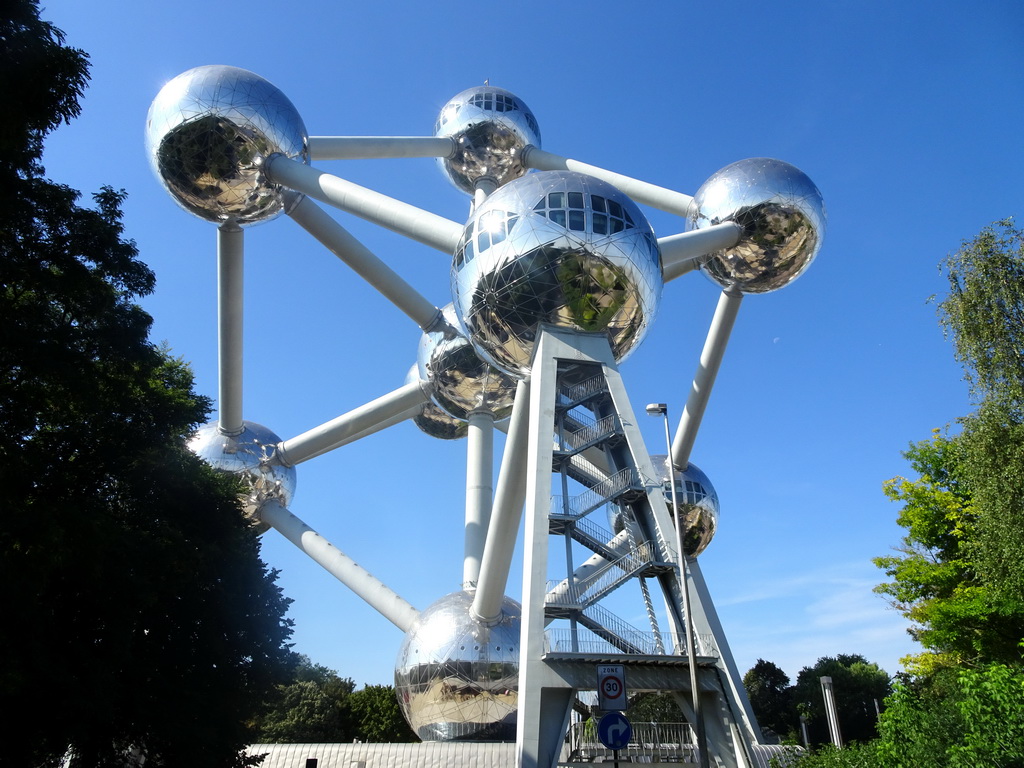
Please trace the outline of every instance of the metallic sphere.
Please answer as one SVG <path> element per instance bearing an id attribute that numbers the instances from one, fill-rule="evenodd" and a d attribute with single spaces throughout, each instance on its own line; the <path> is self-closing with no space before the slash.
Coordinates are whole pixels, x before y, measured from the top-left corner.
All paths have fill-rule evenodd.
<path id="1" fill-rule="evenodd" d="M 476 621 L 470 613 L 475 592 L 461 591 L 443 597 L 421 613 L 407 634 L 398 655 L 395 674 L 395 689 L 401 709 L 414 732 L 423 740 L 511 741 L 515 739 L 518 688 L 521 606 L 507 597 L 503 602 L 501 616 L 497 623 L 489 626 Z"/>
<path id="2" fill-rule="evenodd" d="M 684 471 L 677 470 L 673 473 L 679 510 L 684 521 L 682 536 L 683 548 L 687 556 L 694 557 L 702 553 L 711 541 L 717 529 L 720 509 L 717 493 L 705 474 L 691 462 Z M 661 455 L 652 455 L 651 459 L 664 485 L 667 504 L 674 522 L 678 524 L 679 514 L 672 509 L 671 488 L 669 484 L 669 466 L 668 457 Z"/>
<path id="3" fill-rule="evenodd" d="M 414 416 L 412 420 L 421 431 L 430 436 L 438 439 L 451 440 L 466 437 L 468 433 L 468 423 L 453 417 L 443 411 L 432 402 L 426 402 L 419 413 Z M 418 366 L 414 363 L 406 377 L 406 384 L 421 381 Z"/>
<path id="4" fill-rule="evenodd" d="M 308 163 L 308 137 L 303 121 L 288 98 L 272 84 L 248 70 L 227 66 L 202 66 L 187 71 L 165 84 L 150 107 L 147 122 L 146 140 L 151 166 L 166 190 L 181 207 L 204 220 L 220 223 L 231 221 L 243 226 L 274 218 L 284 210 L 284 189 L 267 181 L 262 169 L 264 160 L 275 152 Z"/>
<path id="5" fill-rule="evenodd" d="M 519 160 L 519 152 L 527 145 L 540 146 L 540 132 L 534 115 L 522 100 L 504 89 L 487 86 L 480 86 L 463 91 L 454 97 L 442 108 L 435 126 L 435 137 L 451 137 L 457 142 L 453 157 L 439 159 L 440 167 L 448 179 L 458 188 L 472 195 L 479 181 L 489 179 L 498 187 L 527 173 Z"/>
<path id="6" fill-rule="evenodd" d="M 220 431 L 218 422 L 214 421 L 202 426 L 189 442 L 189 448 L 217 470 L 239 476 L 243 486 L 241 497 L 244 512 L 257 523 L 261 533 L 267 530 L 267 525 L 258 522 L 258 510 L 267 499 L 274 499 L 287 508 L 295 493 L 296 475 L 294 467 L 286 467 L 272 462 L 276 445 L 282 440 L 267 427 L 248 421 L 243 421 L 243 431 L 237 435 L 225 435 Z"/>
<path id="7" fill-rule="evenodd" d="M 753 158 L 734 163 L 717 172 L 702 185 L 695 195 L 688 222 L 690 229 L 702 229 L 719 223 L 734 222 L 743 229 L 740 240 L 735 246 L 710 254 L 702 266 L 704 273 L 723 288 L 734 287 L 744 293 L 767 293 L 788 285 L 805 271 L 819 251 L 825 231 L 826 211 L 820 191 L 804 173 L 790 164 L 770 158 Z"/>
<path id="8" fill-rule="evenodd" d="M 492 412 L 497 420 L 506 419 L 511 410 L 516 390 L 516 381 L 480 358 L 469 341 L 461 332 L 454 331 L 459 325 L 453 305 L 449 304 L 441 311 L 449 326 L 445 331 L 435 331 L 424 333 L 420 341 L 417 364 L 420 379 L 430 382 L 433 403 L 455 419 L 467 420 L 472 410 L 483 409 Z"/>
<path id="9" fill-rule="evenodd" d="M 467 224 L 452 264 L 452 291 L 457 314 L 479 355 L 516 378 L 529 373 L 534 343 L 541 323 L 578 331 L 607 333 L 617 361 L 626 357 L 646 335 L 658 309 L 663 285 L 660 250 L 646 218 L 629 198 L 609 184 L 587 175 L 564 171 L 537 172 L 506 184 L 480 204 Z"/>

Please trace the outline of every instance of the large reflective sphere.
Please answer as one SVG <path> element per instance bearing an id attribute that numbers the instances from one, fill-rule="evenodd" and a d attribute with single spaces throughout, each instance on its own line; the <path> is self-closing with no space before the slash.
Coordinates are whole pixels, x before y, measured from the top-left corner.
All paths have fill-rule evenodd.
<path id="1" fill-rule="evenodd" d="M 469 616 L 474 592 L 461 591 L 443 597 L 421 613 L 407 634 L 398 655 L 395 674 L 395 687 L 400 707 L 413 730 L 423 740 L 446 740 L 510 741 L 515 740 L 521 611 L 519 604 L 508 598 L 504 599 L 501 617 L 494 626 L 485 626 Z"/>
<path id="2" fill-rule="evenodd" d="M 231 220 L 241 225 L 270 220 L 284 210 L 283 189 L 267 182 L 262 170 L 263 161 L 274 152 L 308 163 L 307 134 L 302 119 L 286 96 L 262 77 L 243 69 L 227 66 L 200 66 L 179 75 L 164 86 L 151 105 L 147 121 L 146 144 L 152 168 L 169 194 L 187 211 L 206 220 L 220 223 Z"/>
<path id="3" fill-rule="evenodd" d="M 258 521 L 258 510 L 266 500 L 273 499 L 287 508 L 294 496 L 296 475 L 294 467 L 285 467 L 271 462 L 279 437 L 266 427 L 249 421 L 243 421 L 243 432 L 233 436 L 221 434 L 217 421 L 205 425 L 197 431 L 188 444 L 191 450 L 218 470 L 239 476 L 243 486 L 241 497 L 244 512 L 254 520 L 263 532 L 268 527 Z"/>
<path id="4" fill-rule="evenodd" d="M 507 417 L 511 410 L 516 389 L 516 381 L 480 358 L 467 338 L 460 332 L 452 332 L 459 325 L 453 305 L 449 304 L 441 311 L 450 328 L 445 331 L 424 332 L 420 342 L 417 362 L 420 379 L 430 382 L 434 404 L 456 419 L 467 420 L 473 410 L 484 409 L 493 413 L 496 419 L 501 420 Z"/>
<path id="5" fill-rule="evenodd" d="M 416 426 L 427 435 L 439 439 L 449 440 L 464 438 L 468 433 L 468 423 L 453 417 L 443 411 L 432 402 L 426 402 L 418 413 L 412 419 Z M 406 384 L 421 381 L 418 365 L 414 364 L 406 376 Z"/>
<path id="6" fill-rule="evenodd" d="M 535 340 L 541 323 L 579 331 L 607 333 L 616 359 L 621 360 L 644 338 L 657 312 L 663 286 L 660 251 L 646 218 L 629 198 L 607 183 L 586 175 L 564 171 L 533 173 L 504 186 L 485 200 L 470 218 L 452 264 L 452 290 L 456 311 L 478 353 L 497 367 L 519 378 L 528 374 Z"/>
<path id="7" fill-rule="evenodd" d="M 705 474 L 691 462 L 684 471 L 676 470 L 673 474 L 679 511 L 672 510 L 671 487 L 669 483 L 669 466 L 668 457 L 661 455 L 652 455 L 651 459 L 664 485 L 667 504 L 673 520 L 677 525 L 681 513 L 684 524 L 682 535 L 683 548 L 687 556 L 694 557 L 702 553 L 714 537 L 718 524 L 720 509 L 717 493 Z"/>
<path id="8" fill-rule="evenodd" d="M 499 186 L 524 175 L 526 170 L 518 160 L 518 152 L 528 145 L 540 146 L 540 132 L 534 115 L 522 100 L 504 89 L 481 85 L 459 93 L 442 108 L 435 126 L 435 137 L 453 137 L 457 143 L 453 157 L 439 159 L 440 167 L 450 181 L 461 190 L 472 194 L 479 180 L 489 179 Z"/>
<path id="9" fill-rule="evenodd" d="M 788 285 L 805 271 L 819 251 L 825 231 L 826 212 L 820 191 L 804 173 L 790 164 L 770 158 L 753 158 L 734 163 L 717 172 L 702 185 L 695 195 L 688 222 L 691 230 L 731 221 L 741 226 L 743 231 L 738 245 L 709 255 L 701 268 L 707 276 L 723 287 L 734 286 L 744 293 L 766 293 Z"/>

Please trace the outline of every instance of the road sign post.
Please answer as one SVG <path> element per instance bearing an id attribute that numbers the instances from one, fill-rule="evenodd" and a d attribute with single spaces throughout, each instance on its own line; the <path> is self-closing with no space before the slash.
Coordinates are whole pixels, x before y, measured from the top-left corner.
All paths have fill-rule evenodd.
<path id="1" fill-rule="evenodd" d="M 599 701 L 599 709 L 610 712 L 615 711 L 621 711 L 627 709 L 628 704 L 624 669 L 624 665 L 597 665 L 597 685 Z"/>
<path id="2" fill-rule="evenodd" d="M 598 738 L 604 746 L 614 751 L 614 757 L 615 765 L 618 766 L 618 755 L 620 750 L 627 748 L 632 736 L 632 726 L 628 719 L 621 712 L 613 711 L 605 714 L 598 723 Z"/>

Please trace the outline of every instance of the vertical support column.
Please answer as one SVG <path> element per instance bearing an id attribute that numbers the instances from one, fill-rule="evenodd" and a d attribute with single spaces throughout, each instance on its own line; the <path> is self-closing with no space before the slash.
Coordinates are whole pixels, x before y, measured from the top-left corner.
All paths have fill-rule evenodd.
<path id="1" fill-rule="evenodd" d="M 476 588 L 479 579 L 481 564 L 492 510 L 493 492 L 493 452 L 494 414 L 486 410 L 475 410 L 469 414 L 467 441 L 467 466 L 464 546 L 463 589 Z"/>
<path id="2" fill-rule="evenodd" d="M 528 473 L 526 487 L 526 503 L 522 623 L 521 630 L 516 752 L 518 768 L 552 768 L 556 764 L 567 727 L 573 692 L 572 688 L 546 686 L 547 670 L 542 657 L 544 653 L 544 610 L 546 591 L 549 536 L 549 513 L 552 471 L 552 438 L 554 423 L 558 361 L 552 353 L 553 338 L 543 330 L 537 342 L 532 371 L 529 423 Z"/>
<path id="3" fill-rule="evenodd" d="M 222 434 L 237 435 L 243 431 L 242 402 L 243 349 L 243 264 L 244 248 L 243 231 L 235 222 L 229 221 L 218 227 L 218 330 L 219 352 L 219 386 L 218 401 L 219 427 Z"/>

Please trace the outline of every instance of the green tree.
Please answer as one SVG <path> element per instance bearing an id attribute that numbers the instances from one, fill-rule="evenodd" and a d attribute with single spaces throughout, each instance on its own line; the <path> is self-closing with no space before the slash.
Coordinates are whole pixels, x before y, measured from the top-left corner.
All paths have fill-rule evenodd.
<path id="1" fill-rule="evenodd" d="M 943 669 L 926 678 L 898 684 L 880 720 L 881 737 L 875 746 L 882 765 L 921 768 L 1019 768 L 1024 765 L 1024 720 L 1020 717 L 1024 707 L 1024 673 L 1020 668 L 999 664 L 987 664 L 978 669 Z"/>
<path id="2" fill-rule="evenodd" d="M 890 691 L 890 679 L 885 671 L 858 654 L 839 654 L 834 657 L 821 657 L 812 667 L 804 667 L 800 672 L 793 690 L 794 700 L 800 712 L 806 716 L 809 738 L 812 744 L 820 745 L 830 741 L 820 677 L 828 676 L 832 677 L 839 724 L 844 742 L 866 742 L 876 737 L 876 702 L 880 705 Z"/>
<path id="3" fill-rule="evenodd" d="M 1024 601 L 1024 510 L 1024 234 L 1008 219 L 989 225 L 943 262 L 950 284 L 950 294 L 939 303 L 940 322 L 953 342 L 956 359 L 961 363 L 979 409 L 962 420 L 962 471 L 976 510 L 976 544 L 972 553 L 979 575 L 994 602 L 1013 613 Z"/>
<path id="4" fill-rule="evenodd" d="M 798 717 L 793 701 L 793 692 L 788 675 L 774 663 L 759 658 L 754 666 L 744 675 L 743 682 L 754 713 L 763 732 L 767 736 L 789 737 L 796 734 Z"/>
<path id="5" fill-rule="evenodd" d="M 415 742 L 419 740 L 406 721 L 399 706 L 394 688 L 386 685 L 368 685 L 354 692 L 350 698 L 350 705 L 357 724 L 358 738 L 363 741 L 388 743 L 405 742 Z"/>
<path id="6" fill-rule="evenodd" d="M 0 71 L 5 107 L 0 113 L 0 510 L 0 579 L 5 586 L 4 620 L 0 624 L 2 765 L 51 766 L 70 754 L 76 766 L 124 765 L 127 755 L 144 755 L 148 765 L 224 766 L 243 762 L 240 751 L 251 740 L 245 721 L 272 688 L 287 654 L 286 602 L 258 554 L 258 543 L 240 511 L 235 483 L 215 473 L 186 449 L 186 438 L 208 413 L 210 401 L 195 394 L 189 368 L 147 340 L 152 319 L 134 302 L 154 289 L 154 277 L 124 234 L 120 207 L 124 194 L 105 188 L 95 196 L 95 209 L 79 206 L 77 192 L 44 178 L 40 158 L 45 134 L 79 114 L 78 99 L 88 80 L 87 55 L 63 44 L 63 33 L 41 19 L 35 1 L 13 0 L 0 13 Z"/>
<path id="7" fill-rule="evenodd" d="M 347 742 L 358 736 L 355 722 L 351 710 L 350 697 L 355 687 L 352 678 L 341 678 L 335 671 L 312 662 L 305 655 L 297 655 L 289 682 L 280 684 L 257 720 L 255 739 L 261 743 L 302 743 Z"/>
<path id="8" fill-rule="evenodd" d="M 925 647 L 926 652 L 905 660 L 915 672 L 927 673 L 938 667 L 964 662 L 968 663 L 1019 658 L 1018 648 L 1024 623 L 1024 605 L 1004 598 L 989 587 L 977 567 L 979 513 L 971 491 L 973 484 L 965 467 L 965 454 L 969 449 L 963 436 L 947 437 L 936 431 L 931 440 L 912 445 L 904 455 L 919 476 L 915 481 L 897 477 L 885 483 L 884 491 L 891 500 L 903 503 L 897 522 L 908 531 L 896 554 L 873 560 L 892 580 L 875 588 L 912 622 L 909 633 Z"/>
<path id="9" fill-rule="evenodd" d="M 893 580 L 877 587 L 912 621 L 911 632 L 927 650 L 913 660 L 915 671 L 926 673 L 940 666 L 993 662 L 1020 663 L 1024 626 L 1024 499 L 1024 333 L 1024 235 L 1007 220 L 992 224 L 943 261 L 951 291 L 938 305 L 940 318 L 979 408 L 972 414 L 959 420 L 960 432 L 954 436 L 935 434 L 931 440 L 915 444 L 905 454 L 919 479 L 894 478 L 884 486 L 887 496 L 903 504 L 898 521 L 907 531 L 897 555 L 879 558 L 875 561 Z"/>

